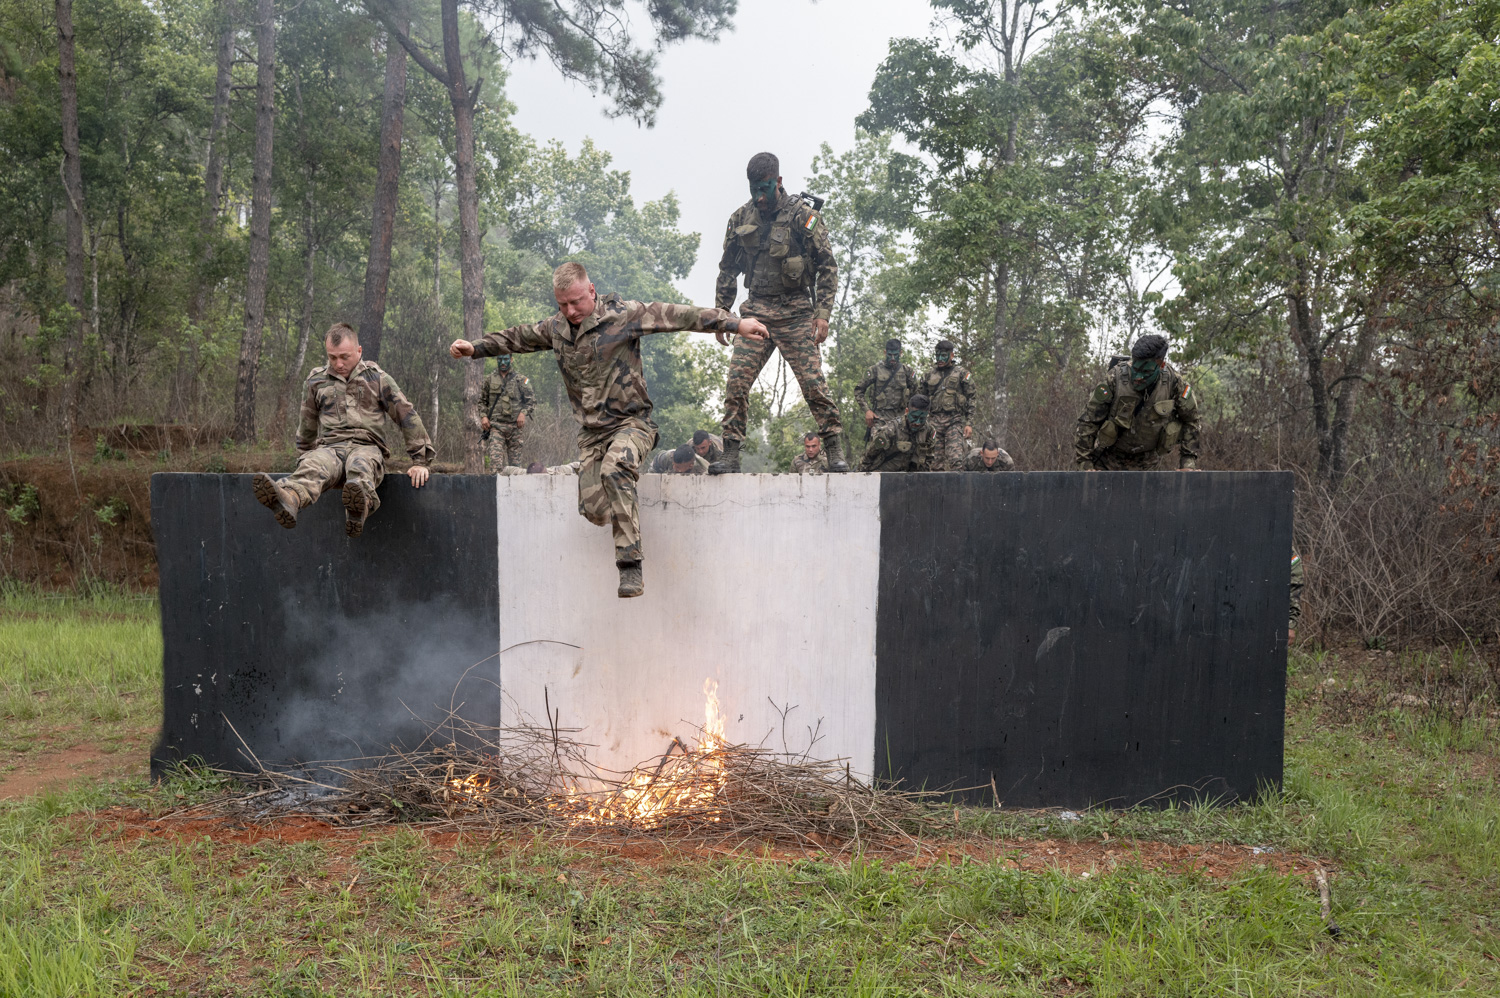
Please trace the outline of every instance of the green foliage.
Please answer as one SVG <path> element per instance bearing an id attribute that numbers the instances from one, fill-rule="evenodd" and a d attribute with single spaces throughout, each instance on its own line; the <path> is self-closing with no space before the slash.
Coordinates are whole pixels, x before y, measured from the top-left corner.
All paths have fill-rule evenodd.
<path id="1" fill-rule="evenodd" d="M 6 486 L 0 490 L 0 504 L 11 523 L 22 525 L 40 512 L 39 492 L 35 486 L 27 483 Z"/>

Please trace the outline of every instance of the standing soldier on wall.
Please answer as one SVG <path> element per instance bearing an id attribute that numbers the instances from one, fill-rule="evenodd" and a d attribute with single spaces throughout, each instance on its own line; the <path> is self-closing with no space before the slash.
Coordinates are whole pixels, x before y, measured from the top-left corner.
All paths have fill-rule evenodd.
<path id="1" fill-rule="evenodd" d="M 255 498 L 271 510 L 280 526 L 294 528 L 298 511 L 313 504 L 325 490 L 342 486 L 342 501 L 346 514 L 345 531 L 350 538 L 359 536 L 368 517 L 381 505 L 376 490 L 383 478 L 385 461 L 390 457 L 383 433 L 387 416 L 401 429 L 412 465 L 407 473 L 414 488 L 425 485 L 434 450 L 418 414 L 392 377 L 372 362 L 364 361 L 355 329 L 347 323 L 336 323 L 326 332 L 324 344 L 329 364 L 312 369 L 306 381 L 296 446 L 301 453 L 294 472 L 278 481 L 261 472 L 252 479 Z"/>
<path id="2" fill-rule="evenodd" d="M 526 428 L 534 409 L 535 397 L 526 377 L 512 370 L 512 358 L 509 354 L 497 357 L 495 370 L 486 379 L 482 387 L 479 403 L 481 427 L 487 437 L 487 450 L 492 470 L 497 472 L 507 466 L 523 466 L 521 460 Z"/>
<path id="3" fill-rule="evenodd" d="M 899 419 L 905 411 L 911 397 L 918 392 L 916 375 L 912 368 L 900 362 L 902 347 L 899 339 L 886 340 L 884 360 L 871 365 L 855 389 L 855 399 L 862 408 L 867 429 L 872 429 L 876 423 Z"/>
<path id="4" fill-rule="evenodd" d="M 1076 460 L 1081 470 L 1155 470 L 1162 456 L 1174 446 L 1179 448 L 1179 470 L 1195 470 L 1198 456 L 1199 416 L 1196 397 L 1187 381 L 1165 361 L 1168 348 L 1166 337 L 1149 333 L 1136 340 L 1129 358 L 1117 357 L 1111 361 L 1105 380 L 1095 388 L 1078 422 L 1075 440 Z"/>
<path id="5" fill-rule="evenodd" d="M 912 398 L 903 418 L 879 424 L 874 431 L 861 463 L 861 470 L 868 472 L 917 472 L 930 470 L 936 454 L 936 434 L 929 422 L 929 399 L 919 394 Z"/>
<path id="6" fill-rule="evenodd" d="M 456 358 L 554 351 L 579 428 L 579 512 L 593 524 L 612 527 L 621 599 L 644 594 L 637 483 L 641 463 L 659 439 L 642 367 L 640 338 L 651 333 L 675 331 L 716 332 L 754 338 L 765 337 L 765 325 L 753 318 L 739 318 L 719 309 L 702 309 L 689 305 L 627 301 L 616 295 L 599 296 L 582 265 L 571 261 L 554 270 L 553 289 L 560 311 L 539 323 L 519 325 L 487 334 L 477 342 L 454 340 L 449 353 Z"/>
<path id="7" fill-rule="evenodd" d="M 767 340 L 740 340 L 734 347 L 727 386 L 723 424 L 724 456 L 711 467 L 713 475 L 740 471 L 740 452 L 747 428 L 750 388 L 774 350 L 779 350 L 793 372 L 817 425 L 832 472 L 849 470 L 843 455 L 841 421 L 822 372 L 819 345 L 826 339 L 837 283 L 837 269 L 826 229 L 815 208 L 782 189 L 778 158 L 769 153 L 755 154 L 746 169 L 753 199 L 732 213 L 727 226 L 716 289 L 716 306 L 727 311 L 735 304 L 739 274 L 744 274 L 747 296 L 740 314 L 763 320 L 769 331 Z"/>
<path id="8" fill-rule="evenodd" d="M 931 408 L 930 424 L 937 440 L 931 471 L 962 471 L 969 448 L 967 442 L 972 435 L 975 390 L 969 370 L 956 363 L 953 356 L 954 344 L 943 338 L 935 346 L 935 366 L 924 378 L 919 388 L 929 400 Z"/>

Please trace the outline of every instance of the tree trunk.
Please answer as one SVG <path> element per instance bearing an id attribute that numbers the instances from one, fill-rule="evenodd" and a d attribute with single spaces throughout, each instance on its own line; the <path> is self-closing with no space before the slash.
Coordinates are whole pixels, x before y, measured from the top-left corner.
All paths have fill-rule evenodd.
<path id="1" fill-rule="evenodd" d="M 372 215 L 372 232 L 368 257 L 359 335 L 367 359 L 378 362 L 383 331 L 392 248 L 394 222 L 399 200 L 399 181 L 404 122 L 404 105 L 407 77 L 407 55 L 403 47 L 388 33 L 380 145 Z M 409 22 L 403 19 L 399 26 L 403 34 L 408 28 Z"/>
<path id="2" fill-rule="evenodd" d="M 455 176 L 459 215 L 460 261 L 464 339 L 474 342 L 483 336 L 484 285 L 478 214 L 477 178 L 475 164 L 474 110 L 482 80 L 471 91 L 466 84 L 458 25 L 458 0 L 442 0 L 442 28 L 445 67 L 448 77 L 447 89 L 455 118 Z M 482 361 L 464 359 L 464 384 L 462 414 L 464 430 L 464 465 L 466 473 L 477 474 L 483 470 L 478 405 L 482 381 Z"/>
<path id="3" fill-rule="evenodd" d="M 252 198 L 245 320 L 237 370 L 234 404 L 234 439 L 244 444 L 256 439 L 255 385 L 260 355 L 269 270 L 272 153 L 274 129 L 275 77 L 274 49 L 275 33 L 273 0 L 257 0 L 257 110 L 252 176 Z"/>
<path id="4" fill-rule="evenodd" d="M 284 440 L 290 399 L 296 396 L 310 340 L 315 294 L 315 266 L 317 247 L 313 222 L 314 200 L 314 176 L 309 176 L 304 195 L 303 208 L 304 254 L 303 260 L 304 272 L 303 290 L 297 343 L 294 353 L 287 366 L 279 389 L 273 424 L 273 440 Z"/>
<path id="5" fill-rule="evenodd" d="M 71 446 L 71 431 L 77 415 L 76 365 L 83 340 L 85 271 L 83 194 L 79 145 L 77 88 L 74 29 L 71 19 L 71 0 L 54 0 L 59 50 L 59 78 L 61 94 L 61 121 L 63 154 L 62 177 L 66 198 L 65 290 L 66 302 L 73 310 L 64 344 L 62 376 L 65 446 Z"/>
<path id="6" fill-rule="evenodd" d="M 995 315 L 992 338 L 994 373 L 993 404 L 994 408 L 992 434 L 1001 447 L 1006 447 L 1009 415 L 1008 380 L 1009 334 L 1008 325 L 1009 265 L 1002 260 L 998 265 L 994 287 L 995 295 Z"/>
<path id="7" fill-rule="evenodd" d="M 213 115 L 210 126 L 202 203 L 199 222 L 199 241 L 188 304 L 189 338 L 186 352 L 179 346 L 176 369 L 168 402 L 167 421 L 172 422 L 189 420 L 197 412 L 199 345 L 202 338 L 201 327 L 207 309 L 208 271 L 215 255 L 215 235 L 224 195 L 224 150 L 232 82 L 235 30 L 231 0 L 222 0 L 219 10 L 220 26 L 217 48 L 217 67 Z"/>

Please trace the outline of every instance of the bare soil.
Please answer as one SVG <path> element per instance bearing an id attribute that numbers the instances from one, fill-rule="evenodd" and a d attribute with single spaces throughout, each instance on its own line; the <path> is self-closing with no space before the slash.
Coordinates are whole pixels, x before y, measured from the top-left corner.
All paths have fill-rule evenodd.
<path id="1" fill-rule="evenodd" d="M 124 740 L 108 745 L 87 741 L 73 742 L 66 732 L 58 732 L 39 739 L 47 746 L 36 752 L 8 753 L 0 758 L 0 799 L 28 797 L 49 790 L 60 790 L 82 781 L 105 781 L 147 775 L 149 768 L 149 748 L 156 731 L 155 726 L 132 731 Z"/>

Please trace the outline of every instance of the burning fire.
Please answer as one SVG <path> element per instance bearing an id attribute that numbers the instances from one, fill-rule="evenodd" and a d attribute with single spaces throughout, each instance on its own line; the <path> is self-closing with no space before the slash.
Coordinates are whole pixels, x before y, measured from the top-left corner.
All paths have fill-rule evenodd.
<path id="1" fill-rule="evenodd" d="M 586 792 L 570 786 L 563 800 L 548 805 L 571 815 L 574 825 L 617 826 L 647 830 L 658 828 L 670 820 L 689 819 L 714 822 L 720 821 L 719 797 L 727 781 L 726 757 L 728 747 L 715 679 L 704 680 L 705 718 L 701 738 L 693 749 L 675 736 L 657 764 L 638 767 L 624 780 L 602 791 Z M 450 797 L 458 801 L 481 807 L 489 803 L 492 789 L 490 777 L 476 774 L 456 778 L 450 769 L 446 786 Z"/>

